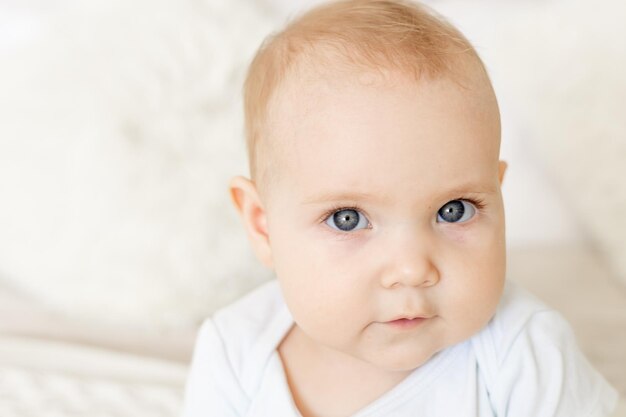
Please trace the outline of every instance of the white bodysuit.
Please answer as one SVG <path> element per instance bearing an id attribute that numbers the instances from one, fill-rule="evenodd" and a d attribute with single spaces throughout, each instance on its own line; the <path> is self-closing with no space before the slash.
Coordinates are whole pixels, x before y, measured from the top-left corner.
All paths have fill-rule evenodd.
<path id="1" fill-rule="evenodd" d="M 508 283 L 495 315 L 485 328 L 468 340 L 442 350 L 388 392 L 356 413 L 351 417 L 401 417 L 405 416 L 440 417 L 607 417 L 616 406 L 618 394 L 589 363 L 578 348 L 571 328 L 560 315 L 517 286 Z M 185 394 L 183 417 L 289 417 L 300 416 L 291 396 L 277 347 L 294 323 L 284 302 L 277 281 L 270 281 L 207 319 L 199 332 Z"/>

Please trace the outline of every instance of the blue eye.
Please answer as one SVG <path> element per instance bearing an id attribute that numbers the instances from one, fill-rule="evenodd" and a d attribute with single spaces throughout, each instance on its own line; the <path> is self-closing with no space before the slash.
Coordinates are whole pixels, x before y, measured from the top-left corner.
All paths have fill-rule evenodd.
<path id="1" fill-rule="evenodd" d="M 336 211 L 328 217 L 328 219 L 324 222 L 333 229 L 346 232 L 350 232 L 355 230 L 367 228 L 369 222 L 365 216 L 356 210 L 347 208 Z"/>
<path id="2" fill-rule="evenodd" d="M 475 215 L 476 209 L 472 204 L 464 200 L 451 200 L 439 209 L 437 217 L 437 222 L 456 223 L 461 223 L 470 220 Z"/>

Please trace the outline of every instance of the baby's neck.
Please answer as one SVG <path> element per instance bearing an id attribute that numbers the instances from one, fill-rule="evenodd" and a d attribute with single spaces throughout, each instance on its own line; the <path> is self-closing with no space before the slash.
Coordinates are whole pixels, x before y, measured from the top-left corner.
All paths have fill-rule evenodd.
<path id="1" fill-rule="evenodd" d="M 411 372 L 394 372 L 382 370 L 356 358 L 331 349 L 319 346 L 295 325 L 278 347 L 278 352 L 282 361 L 290 390 L 295 403 L 303 417 L 312 417 L 345 415 L 352 415 L 390 390 L 408 376 Z"/>

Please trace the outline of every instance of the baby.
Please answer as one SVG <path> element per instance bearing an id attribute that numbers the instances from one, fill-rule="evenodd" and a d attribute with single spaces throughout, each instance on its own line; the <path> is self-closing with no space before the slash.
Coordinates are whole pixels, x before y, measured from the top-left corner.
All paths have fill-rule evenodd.
<path id="1" fill-rule="evenodd" d="M 617 394 L 582 356 L 568 323 L 533 297 L 505 281 L 505 226 L 501 187 L 507 164 L 499 160 L 500 122 L 497 101 L 484 66 L 470 43 L 453 27 L 421 5 L 393 0 L 355 0 L 324 4 L 301 17 L 263 44 L 251 65 L 245 87 L 245 111 L 251 178 L 234 177 L 229 188 L 257 257 L 278 277 L 215 314 L 200 330 L 189 377 L 183 413 L 184 417 L 266 416 L 330 416 L 545 417 L 607 416 L 615 408 Z"/>

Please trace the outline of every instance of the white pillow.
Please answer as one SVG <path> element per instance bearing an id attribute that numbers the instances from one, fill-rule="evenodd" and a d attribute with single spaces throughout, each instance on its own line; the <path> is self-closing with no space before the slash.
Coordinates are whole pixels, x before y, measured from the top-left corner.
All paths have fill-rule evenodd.
<path id="1" fill-rule="evenodd" d="M 254 259 L 226 191 L 229 176 L 246 173 L 240 91 L 247 64 L 264 36 L 274 27 L 273 17 L 255 2 L 243 0 L 115 1 L 72 2 L 72 9 L 56 17 L 32 43 L 13 52 L 0 69 L 0 284 L 25 293 L 46 305 L 70 314 L 116 323 L 167 326 L 192 325 L 217 308 L 270 276 Z"/>

